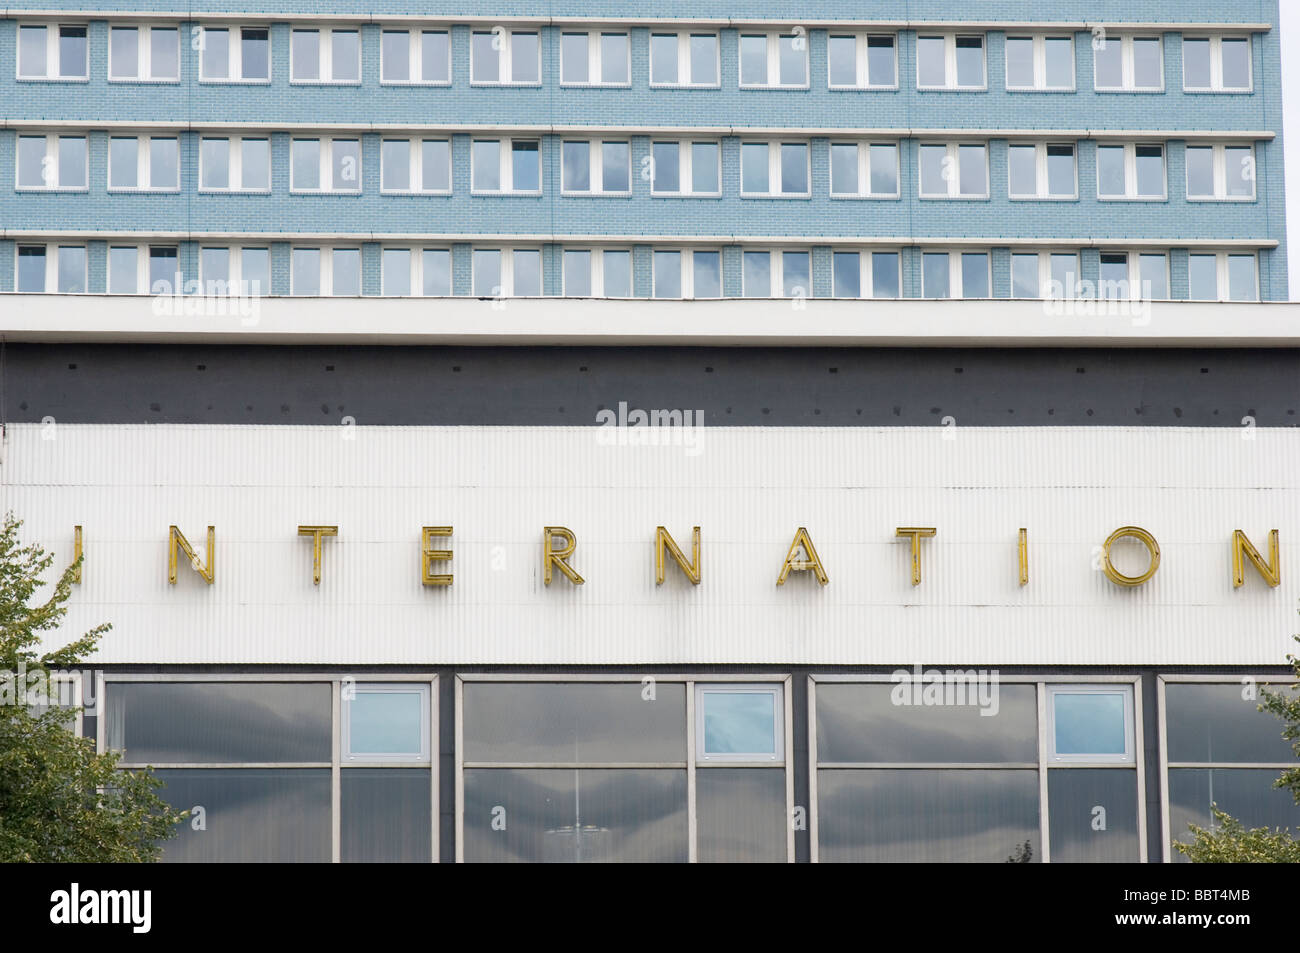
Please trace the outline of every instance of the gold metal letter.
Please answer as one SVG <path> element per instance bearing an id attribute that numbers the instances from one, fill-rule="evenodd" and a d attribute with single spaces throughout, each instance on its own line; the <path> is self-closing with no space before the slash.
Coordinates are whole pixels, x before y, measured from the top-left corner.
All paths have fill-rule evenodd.
<path id="1" fill-rule="evenodd" d="M 448 561 L 452 559 L 452 551 L 433 549 L 433 538 L 438 537 L 451 537 L 454 528 L 450 526 L 426 526 L 422 528 L 421 543 L 421 568 L 422 584 L 426 586 L 452 586 L 453 578 L 452 573 L 438 574 L 432 573 L 433 563 L 437 561 Z"/>
<path id="2" fill-rule="evenodd" d="M 576 550 L 576 536 L 570 529 L 560 526 L 549 526 L 544 528 L 543 551 L 544 583 L 549 586 L 552 580 L 552 568 L 557 568 L 576 585 L 582 585 L 585 581 L 583 577 L 567 564 L 567 560 Z M 565 541 L 564 547 L 558 550 L 554 548 L 554 542 L 557 537 Z"/>
<path id="3" fill-rule="evenodd" d="M 820 585 L 825 586 L 829 580 L 806 528 L 799 527 L 790 547 L 776 584 L 778 586 L 784 585 L 790 571 L 813 571 Z M 806 558 L 795 559 L 801 545 Z"/>
<path id="4" fill-rule="evenodd" d="M 1157 542 L 1151 533 L 1141 527 L 1127 526 L 1118 529 L 1109 536 L 1103 545 L 1101 562 L 1104 573 L 1115 584 L 1126 587 L 1136 587 L 1142 585 L 1154 576 L 1160 564 L 1160 550 Z M 1133 538 L 1139 540 L 1147 548 L 1150 560 L 1148 568 L 1142 575 L 1130 577 L 1121 573 L 1111 564 L 1110 551 L 1113 544 L 1123 538 Z"/>
<path id="5" fill-rule="evenodd" d="M 934 538 L 937 534 L 937 528 L 900 527 L 896 529 L 896 537 L 911 537 L 912 585 L 916 586 L 921 583 L 920 538 Z"/>
<path id="6" fill-rule="evenodd" d="M 656 583 L 661 585 L 665 578 L 665 567 L 664 554 L 665 548 L 693 585 L 700 585 L 702 567 L 701 560 L 701 533 L 699 525 L 693 528 L 692 541 L 692 559 L 688 563 L 682 551 L 665 528 L 659 525 L 656 530 L 655 549 Z"/>
<path id="7" fill-rule="evenodd" d="M 1019 582 L 1021 586 L 1027 585 L 1029 578 L 1028 553 L 1027 546 L 1027 528 L 1019 528 L 1019 542 L 1018 546 L 1019 554 Z"/>
<path id="8" fill-rule="evenodd" d="M 77 524 L 74 528 L 74 563 L 81 559 L 83 552 L 82 526 Z M 82 580 L 82 565 L 78 564 L 74 570 L 73 581 L 76 584 L 81 584 Z"/>
<path id="9" fill-rule="evenodd" d="M 174 585 L 177 581 L 177 549 L 182 550 L 189 558 L 190 564 L 206 581 L 210 586 L 215 580 L 215 527 L 207 526 L 207 562 L 206 566 L 198 559 L 193 549 L 185 537 L 174 524 L 169 529 L 168 558 L 168 582 Z"/>
<path id="10" fill-rule="evenodd" d="M 1266 581 L 1270 587 L 1280 586 L 1279 531 L 1275 529 L 1271 530 L 1269 536 L 1269 559 L 1266 565 L 1259 553 L 1242 530 L 1236 529 L 1233 535 L 1233 547 L 1232 556 L 1234 589 L 1245 585 L 1244 573 L 1243 554 Z"/>
<path id="11" fill-rule="evenodd" d="M 321 580 L 322 564 L 322 538 L 326 536 L 334 537 L 338 535 L 338 527 L 322 525 L 298 525 L 298 536 L 311 536 L 313 540 L 313 581 L 315 585 L 319 585 Z"/>

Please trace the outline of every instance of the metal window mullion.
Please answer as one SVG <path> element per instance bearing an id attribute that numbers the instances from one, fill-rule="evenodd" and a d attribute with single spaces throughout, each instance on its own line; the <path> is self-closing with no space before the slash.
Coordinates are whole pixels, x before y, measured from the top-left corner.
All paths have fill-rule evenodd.
<path id="1" fill-rule="evenodd" d="M 454 861 L 461 864 L 464 860 L 464 701 L 464 680 L 462 676 L 456 675 L 454 686 L 454 720 L 455 734 L 454 751 L 455 765 L 454 788 L 454 834 L 455 838 Z"/>
<path id="2" fill-rule="evenodd" d="M 816 695 L 816 679 L 811 675 L 807 675 L 808 755 L 808 803 L 806 809 L 809 837 L 810 862 L 815 863 L 819 861 L 817 794 L 818 762 L 816 726 L 817 722 Z"/>
<path id="3" fill-rule="evenodd" d="M 337 679 L 330 682 L 331 692 L 331 801 L 331 841 L 332 863 L 341 863 L 341 785 L 340 762 L 341 744 L 340 683 Z"/>
<path id="4" fill-rule="evenodd" d="M 440 863 L 440 765 L 439 760 L 440 750 L 439 727 L 439 680 L 436 674 L 428 683 L 429 717 L 428 729 L 430 733 L 428 749 L 430 761 L 431 809 L 431 863 Z"/>
<path id="5" fill-rule="evenodd" d="M 686 764 L 688 805 L 688 863 L 698 863 L 698 826 L 697 803 L 696 761 L 698 754 L 696 748 L 696 729 L 695 682 L 686 682 L 687 730 L 686 742 L 687 750 L 687 760 Z"/>
<path id="6" fill-rule="evenodd" d="M 1148 862 L 1146 790 L 1144 725 L 1143 718 L 1142 678 L 1138 677 L 1133 681 L 1134 747 L 1134 755 L 1137 772 L 1137 829 L 1139 852 L 1139 863 Z"/>
<path id="7" fill-rule="evenodd" d="M 1050 863 L 1050 824 L 1049 805 L 1048 760 L 1049 740 L 1047 736 L 1048 725 L 1047 710 L 1047 700 L 1048 694 L 1045 682 L 1038 682 L 1036 686 L 1038 731 L 1038 763 L 1040 810 L 1040 838 L 1043 863 Z"/>

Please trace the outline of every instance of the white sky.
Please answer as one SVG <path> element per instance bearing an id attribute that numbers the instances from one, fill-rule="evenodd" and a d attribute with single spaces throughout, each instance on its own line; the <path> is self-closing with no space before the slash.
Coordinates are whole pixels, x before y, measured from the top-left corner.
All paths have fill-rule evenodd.
<path id="1" fill-rule="evenodd" d="M 1284 131 L 1290 141 L 1285 143 L 1286 161 L 1288 244 L 1290 271 L 1289 287 L 1291 300 L 1300 302 L 1300 56 L 1295 55 L 1300 51 L 1300 3 L 1295 0 L 1282 0 L 1280 27 L 1283 75 Z"/>

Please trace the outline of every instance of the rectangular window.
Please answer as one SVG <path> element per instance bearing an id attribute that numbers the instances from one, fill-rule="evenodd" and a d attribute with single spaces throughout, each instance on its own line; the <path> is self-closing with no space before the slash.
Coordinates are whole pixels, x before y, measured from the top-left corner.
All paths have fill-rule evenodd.
<path id="1" fill-rule="evenodd" d="M 1189 297 L 1193 300 L 1250 302 L 1259 300 L 1256 257 L 1253 253 L 1233 253 L 1229 252 L 1207 253 L 1194 252 L 1189 257 Z"/>
<path id="2" fill-rule="evenodd" d="M 449 85 L 451 81 L 451 56 L 449 34 L 447 30 L 433 30 L 415 31 L 384 29 L 381 35 L 381 84 Z"/>
<path id="3" fill-rule="evenodd" d="M 1142 37 L 1101 35 L 1094 44 L 1094 86 L 1097 91 L 1157 92 L 1164 90 L 1163 44 L 1160 37 Z"/>
<path id="4" fill-rule="evenodd" d="M 742 162 L 741 195 L 751 197 L 810 197 L 809 147 L 807 143 L 748 143 L 742 143 L 741 152 Z"/>
<path id="5" fill-rule="evenodd" d="M 1006 88 L 1013 91 L 1071 91 L 1075 89 L 1074 39 L 1070 36 L 1013 36 L 1006 39 Z"/>
<path id="6" fill-rule="evenodd" d="M 651 149 L 651 190 L 653 195 L 694 196 L 716 197 L 720 195 L 720 145 L 715 142 L 653 142 Z"/>
<path id="7" fill-rule="evenodd" d="M 83 25 L 35 25 L 19 24 L 18 31 L 17 79 L 83 81 L 88 79 L 88 56 L 87 27 Z"/>
<path id="8" fill-rule="evenodd" d="M 147 267 L 147 288 L 151 294 L 179 294 L 182 287 L 182 278 L 179 268 L 178 249 L 174 246 L 152 246 L 148 248 Z"/>
<path id="9" fill-rule="evenodd" d="M 894 143 L 845 143 L 833 142 L 830 147 L 831 167 L 830 194 L 834 197 L 847 197 L 896 198 L 899 194 L 898 146 Z"/>
<path id="10" fill-rule="evenodd" d="M 343 693 L 341 761 L 347 763 L 415 761 L 426 762 L 430 759 L 430 742 L 429 689 L 428 685 L 391 683 L 377 684 L 364 683 L 349 687 Z"/>
<path id="11" fill-rule="evenodd" d="M 1048 687 L 1048 716 L 1049 760 L 1055 762 L 1134 763 L 1133 690 L 1128 686 L 1066 686 L 1054 685 Z"/>
<path id="12" fill-rule="evenodd" d="M 1168 258 L 1165 253 L 1103 252 L 1100 257 L 1100 279 L 1097 292 L 1098 297 L 1109 299 L 1142 300 L 1164 300 L 1169 298 Z"/>
<path id="13" fill-rule="evenodd" d="M 62 190 L 83 191 L 88 188 L 87 169 L 87 138 L 74 136 L 24 136 L 18 136 L 16 188 L 20 190 Z"/>
<path id="14" fill-rule="evenodd" d="M 898 87 L 896 40 L 895 35 L 833 34 L 828 39 L 828 86 L 832 89 L 892 89 Z"/>
<path id="15" fill-rule="evenodd" d="M 630 86 L 630 57 L 629 34 L 616 32 L 564 32 L 561 37 L 561 85 Z"/>
<path id="16" fill-rule="evenodd" d="M 291 144 L 291 192 L 306 192 L 361 193 L 360 142 L 356 139 L 292 139 Z"/>
<path id="17" fill-rule="evenodd" d="M 983 144 L 936 144 L 924 143 L 919 147 L 920 165 L 920 193 L 923 198 L 988 198 L 988 184 L 987 146 Z"/>
<path id="18" fill-rule="evenodd" d="M 111 137 L 109 148 L 108 191 L 179 191 L 179 163 L 178 142 L 177 138 L 155 137 Z"/>
<path id="19" fill-rule="evenodd" d="M 541 194 L 539 155 L 539 143 L 535 140 L 489 140 L 473 140 L 471 147 L 472 164 L 471 175 L 471 191 L 481 193 L 502 193 Z"/>
<path id="20" fill-rule="evenodd" d="M 1254 199 L 1256 167 L 1253 146 L 1189 145 L 1186 150 L 1187 184 L 1187 199 L 1192 200 L 1204 200 L 1237 201 Z"/>
<path id="21" fill-rule="evenodd" d="M 87 255 L 85 246 L 59 246 L 57 252 L 56 292 L 62 294 L 86 293 L 87 289 Z"/>
<path id="22" fill-rule="evenodd" d="M 162 82 L 177 82 L 179 78 L 179 29 L 175 27 L 114 26 L 110 29 L 108 81 Z"/>
<path id="23" fill-rule="evenodd" d="M 769 33 L 765 34 L 742 34 L 740 38 L 740 75 L 739 84 L 741 88 L 805 88 L 809 87 L 808 47 L 807 36 L 802 33 L 790 35 Z"/>
<path id="24" fill-rule="evenodd" d="M 858 252 L 854 251 L 836 251 L 833 256 L 833 296 L 847 298 L 900 298 L 900 253 L 893 251 Z"/>
<path id="25" fill-rule="evenodd" d="M 263 138 L 205 138 L 200 140 L 199 163 L 199 187 L 201 191 L 225 191 L 270 192 L 270 140 Z"/>
<path id="26" fill-rule="evenodd" d="M 781 687 L 774 685 L 711 685 L 697 684 L 695 688 L 696 726 L 696 759 L 701 762 L 734 762 L 779 761 L 783 759 L 783 712 Z"/>
<path id="27" fill-rule="evenodd" d="M 604 283 L 603 293 L 606 297 L 631 298 L 633 290 L 632 283 L 631 252 L 624 250 L 604 250 L 602 254 L 602 267 L 601 272 Z"/>
<path id="28" fill-rule="evenodd" d="M 1043 299 L 1058 300 L 1077 297 L 1079 293 L 1079 258 L 1076 252 L 1016 252 L 1011 255 L 1011 297 L 1018 299 Z"/>
<path id="29" fill-rule="evenodd" d="M 743 297 L 768 298 L 812 298 L 809 252 L 801 250 L 780 251 L 744 251 L 742 259 L 742 293 Z"/>
<path id="30" fill-rule="evenodd" d="M 1098 197 L 1102 199 L 1163 200 L 1166 196 L 1166 177 L 1163 145 L 1101 144 L 1098 148 Z"/>
<path id="31" fill-rule="evenodd" d="M 475 248 L 472 255 L 472 294 L 477 297 L 509 297 L 540 296 L 542 292 L 542 271 L 540 251 L 535 249 L 487 249 Z"/>
<path id="32" fill-rule="evenodd" d="M 200 55 L 200 81 L 227 82 L 270 83 L 270 41 L 268 29 L 261 27 L 202 27 L 198 36 Z"/>
<path id="33" fill-rule="evenodd" d="M 17 249 L 15 289 L 18 293 L 44 293 L 46 289 L 46 249 L 45 245 L 27 246 L 20 245 Z"/>
<path id="34" fill-rule="evenodd" d="M 293 29 L 291 36 L 291 83 L 359 84 L 360 80 L 360 47 L 358 31 L 353 29 Z"/>
<path id="35" fill-rule="evenodd" d="M 1012 143 L 1009 147 L 1009 196 L 1013 198 L 1035 198 L 1072 199 L 1077 197 L 1076 151 L 1074 144 L 1026 144 Z"/>
<path id="36" fill-rule="evenodd" d="M 676 298 L 697 299 L 722 297 L 721 256 L 717 250 L 692 250 L 660 249 L 654 251 L 652 265 L 652 296 L 656 298 Z"/>
<path id="37" fill-rule="evenodd" d="M 965 252 L 959 253 L 937 252 L 925 252 L 922 256 L 922 297 L 935 299 L 954 298 L 990 298 L 990 255 L 986 252 Z"/>
<path id="38" fill-rule="evenodd" d="M 630 193 L 630 151 L 628 142 L 596 141 L 567 141 L 562 144 L 562 191 L 566 193 L 587 194 L 614 194 L 625 195 Z"/>
<path id="39" fill-rule="evenodd" d="M 219 247 L 202 247 L 199 256 L 199 281 L 204 294 L 212 296 L 235 295 L 258 296 L 269 289 L 267 270 L 268 249 L 262 248 Z"/>
<path id="40" fill-rule="evenodd" d="M 984 35 L 949 35 L 921 36 L 917 37 L 917 84 L 920 89 L 977 90 L 987 88 Z"/>
<path id="41" fill-rule="evenodd" d="M 384 139 L 381 145 L 381 191 L 385 193 L 421 194 L 449 194 L 451 189 L 451 153 L 449 139 L 418 140 Z"/>
<path id="42" fill-rule="evenodd" d="M 1197 92 L 1250 92 L 1253 87 L 1251 40 L 1247 37 L 1183 37 L 1183 77 L 1185 90 Z"/>
<path id="43" fill-rule="evenodd" d="M 719 35 L 715 33 L 656 33 L 650 37 L 650 86 L 718 87 L 720 83 L 719 50 Z"/>
<path id="44" fill-rule="evenodd" d="M 107 290 L 109 294 L 139 294 L 139 265 L 140 257 L 138 249 L 134 246 L 115 246 L 108 249 Z"/>
<path id="45" fill-rule="evenodd" d="M 490 32 L 473 32 L 471 39 L 471 83 L 477 85 L 540 85 L 540 51 L 539 34 L 534 31 L 514 31 L 497 34 Z"/>

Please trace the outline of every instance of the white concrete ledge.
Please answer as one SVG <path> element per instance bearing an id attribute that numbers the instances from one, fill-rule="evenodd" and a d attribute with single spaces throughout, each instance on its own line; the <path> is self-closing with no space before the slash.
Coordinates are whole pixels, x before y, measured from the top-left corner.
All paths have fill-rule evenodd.
<path id="1" fill-rule="evenodd" d="M 668 345 L 932 347 L 1300 347 L 1300 303 L 1205 303 L 1053 302 L 1013 300 L 932 301 L 928 300 L 730 299 L 702 301 L 564 299 L 392 298 L 243 298 L 0 294 L 0 341 L 13 342 L 216 343 L 404 345 Z"/>

